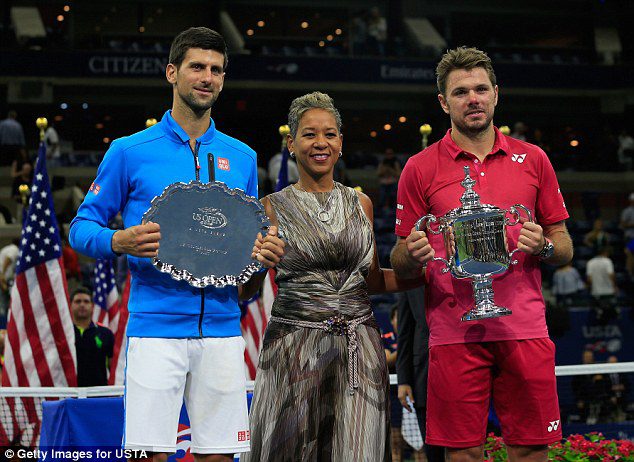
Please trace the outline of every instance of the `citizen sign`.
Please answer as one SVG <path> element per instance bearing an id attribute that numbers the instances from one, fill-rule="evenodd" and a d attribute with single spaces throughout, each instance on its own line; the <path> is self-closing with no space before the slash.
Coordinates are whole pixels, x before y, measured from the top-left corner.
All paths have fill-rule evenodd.
<path id="1" fill-rule="evenodd" d="M 94 74 L 111 75 L 164 75 L 167 62 L 166 58 L 142 56 L 94 56 L 90 58 L 88 63 L 90 71 Z"/>

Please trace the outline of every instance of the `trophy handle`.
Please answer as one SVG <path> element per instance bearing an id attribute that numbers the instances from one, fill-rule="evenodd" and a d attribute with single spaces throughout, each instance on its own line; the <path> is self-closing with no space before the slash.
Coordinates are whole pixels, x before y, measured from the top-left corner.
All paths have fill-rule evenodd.
<path id="1" fill-rule="evenodd" d="M 438 231 L 433 230 L 430 225 L 431 222 L 437 222 L 437 218 L 432 214 L 428 214 L 419 219 L 416 223 L 415 227 L 417 231 L 421 231 L 421 230 L 430 232 L 433 234 L 438 235 L 442 233 L 443 229 L 443 225 L 439 225 Z"/>
<path id="2" fill-rule="evenodd" d="M 443 224 L 439 225 L 438 231 L 433 230 L 430 225 L 431 222 L 437 222 L 437 218 L 432 214 L 428 214 L 419 219 L 416 223 L 415 228 L 418 231 L 424 230 L 436 235 L 442 234 L 443 230 Z M 434 257 L 431 261 L 439 261 L 445 264 L 445 268 L 441 269 L 443 274 L 449 272 L 451 266 L 449 261 L 443 258 L 439 257 Z"/>
<path id="3" fill-rule="evenodd" d="M 521 217 L 519 209 L 524 210 L 528 218 L 528 221 L 533 222 L 532 213 L 528 208 L 520 204 L 515 204 L 509 208 L 509 212 L 513 216 L 514 222 L 509 218 L 506 219 L 506 225 L 510 226 L 514 226 L 520 222 L 520 217 Z"/>
<path id="4" fill-rule="evenodd" d="M 520 212 L 518 209 L 524 210 L 528 218 L 528 221 L 533 222 L 532 212 L 526 207 L 520 204 L 515 204 L 509 208 L 509 212 L 513 215 L 514 220 L 512 223 L 510 218 L 505 219 L 508 226 L 514 226 L 520 222 Z M 517 248 L 510 252 L 508 257 L 512 259 L 510 263 L 514 265 L 518 263 L 518 260 L 513 260 L 512 258 L 515 253 L 520 250 Z"/>

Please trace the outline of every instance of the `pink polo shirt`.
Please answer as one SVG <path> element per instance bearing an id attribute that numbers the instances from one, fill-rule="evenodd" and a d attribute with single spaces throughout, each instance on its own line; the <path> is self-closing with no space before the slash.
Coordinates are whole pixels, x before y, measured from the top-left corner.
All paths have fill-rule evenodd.
<path id="1" fill-rule="evenodd" d="M 501 134 L 496 128 L 496 139 L 492 150 L 482 163 L 473 155 L 460 149 L 451 138 L 449 130 L 443 139 L 410 158 L 404 168 L 399 181 L 395 233 L 406 238 L 419 218 L 430 213 L 438 217 L 455 208 L 461 207 L 460 198 L 465 189 L 460 184 L 464 177 L 463 166 L 469 166 L 471 176 L 476 182 L 474 189 L 480 196 L 481 203 L 494 205 L 504 210 L 515 204 L 522 204 L 533 212 L 534 220 L 542 226 L 562 221 L 569 217 L 551 164 L 544 151 L 536 146 Z M 545 305 L 541 290 L 540 259 L 518 251 L 514 256 L 518 263 L 493 279 L 494 300 L 497 305 L 512 309 L 513 315 L 478 321 L 461 322 L 460 317 L 474 306 L 473 291 L 470 279 L 456 279 L 448 273 L 442 274 L 443 262 L 430 262 L 427 268 L 426 311 L 430 332 L 430 345 L 511 340 L 548 337 L 545 319 Z M 442 236 L 429 234 L 430 242 L 436 252 L 436 256 L 446 258 Z M 509 250 L 516 249 L 521 224 L 507 228 Z"/>

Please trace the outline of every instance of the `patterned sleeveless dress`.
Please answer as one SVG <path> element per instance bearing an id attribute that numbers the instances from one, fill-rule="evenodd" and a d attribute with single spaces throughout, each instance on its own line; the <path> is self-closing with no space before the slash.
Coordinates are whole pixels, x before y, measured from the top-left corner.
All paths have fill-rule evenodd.
<path id="1" fill-rule="evenodd" d="M 321 329 L 304 327 L 273 321 L 268 324 L 260 357 L 250 414 L 251 430 L 251 452 L 243 455 L 242 459 L 251 462 L 269 461 L 292 462 L 305 461 L 378 462 L 391 460 L 389 433 L 389 391 L 388 374 L 382 342 L 372 313 L 365 279 L 371 264 L 374 251 L 371 225 L 363 211 L 356 191 L 335 182 L 333 193 L 308 193 L 290 186 L 269 197 L 278 219 L 281 237 L 286 241 L 286 254 L 277 268 L 278 293 L 272 308 L 272 316 L 291 321 L 322 322 L 336 315 L 347 320 L 369 318 L 356 327 L 358 387 L 351 393 L 350 385 L 349 336 L 333 334 Z M 324 209 L 330 213 L 330 220 L 322 223 L 317 214 Z M 334 194 L 329 204 L 329 194 Z"/>

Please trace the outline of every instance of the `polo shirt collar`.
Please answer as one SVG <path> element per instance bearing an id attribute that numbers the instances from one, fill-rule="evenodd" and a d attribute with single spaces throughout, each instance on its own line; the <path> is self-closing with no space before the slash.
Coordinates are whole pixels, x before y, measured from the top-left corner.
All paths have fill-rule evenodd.
<path id="1" fill-rule="evenodd" d="M 455 143 L 451 136 L 452 129 L 450 128 L 440 142 L 454 160 L 462 153 L 466 152 Z M 500 133 L 497 127 L 494 126 L 495 136 L 494 144 L 490 154 L 500 152 L 507 154 L 510 152 L 508 142 L 505 136 Z"/>
<path id="2" fill-rule="evenodd" d="M 161 120 L 161 123 L 167 135 L 180 142 L 185 143 L 189 141 L 189 135 L 184 130 L 173 118 L 171 114 L 171 110 L 167 110 Z M 202 144 L 209 144 L 213 139 L 216 132 L 214 120 L 210 117 L 210 125 L 207 131 L 196 140 Z"/>

